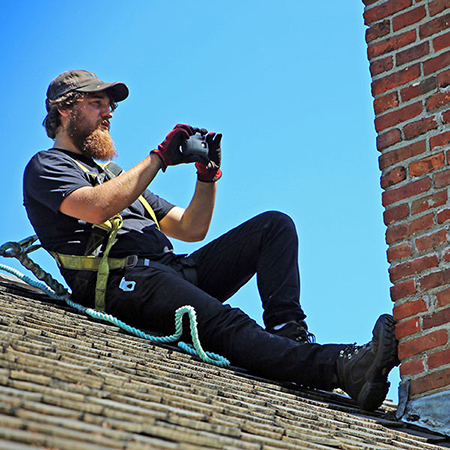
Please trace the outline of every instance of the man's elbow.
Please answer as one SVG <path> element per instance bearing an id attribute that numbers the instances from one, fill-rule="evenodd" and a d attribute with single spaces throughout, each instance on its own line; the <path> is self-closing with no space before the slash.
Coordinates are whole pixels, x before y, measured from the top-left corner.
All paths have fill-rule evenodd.
<path id="1" fill-rule="evenodd" d="M 110 219 L 114 215 L 106 209 L 101 207 L 97 208 L 89 208 L 87 206 L 84 210 L 74 214 L 69 214 L 76 218 L 80 219 L 91 224 L 100 225 L 104 223 Z"/>
<path id="2" fill-rule="evenodd" d="M 114 216 L 115 215 L 111 212 L 107 210 L 102 208 L 99 208 L 92 211 L 91 210 L 90 216 L 88 222 L 94 224 L 98 225 L 102 224 L 106 222 Z"/>
<path id="3" fill-rule="evenodd" d="M 194 229 L 189 231 L 189 233 L 186 233 L 183 240 L 186 242 L 190 242 L 194 243 L 195 242 L 199 242 L 205 239 L 208 230 L 202 230 Z"/>

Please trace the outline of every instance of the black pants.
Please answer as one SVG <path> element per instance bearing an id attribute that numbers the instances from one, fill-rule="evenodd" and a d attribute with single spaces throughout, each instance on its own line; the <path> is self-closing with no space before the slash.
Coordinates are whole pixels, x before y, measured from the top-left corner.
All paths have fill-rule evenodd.
<path id="1" fill-rule="evenodd" d="M 299 304 L 298 240 L 294 224 L 288 216 L 277 212 L 267 212 L 248 221 L 190 255 L 195 263 L 197 274 L 197 286 L 185 279 L 181 264 L 175 260 L 170 264 L 150 263 L 150 266 L 139 266 L 111 273 L 106 296 L 106 311 L 133 326 L 168 334 L 174 333 L 174 313 L 180 306 L 191 305 L 197 312 L 199 336 L 204 349 L 226 356 L 233 365 L 245 368 L 256 375 L 275 379 L 295 382 L 308 386 L 326 389 L 334 386 L 331 381 L 337 356 L 343 345 L 300 344 L 286 338 L 275 336 L 267 332 L 238 308 L 233 308 L 223 303 L 256 274 L 258 287 L 264 311 L 263 317 L 266 326 L 271 327 L 289 320 L 306 318 Z M 123 278 L 128 282 L 135 282 L 133 290 L 123 290 L 118 286 Z"/>

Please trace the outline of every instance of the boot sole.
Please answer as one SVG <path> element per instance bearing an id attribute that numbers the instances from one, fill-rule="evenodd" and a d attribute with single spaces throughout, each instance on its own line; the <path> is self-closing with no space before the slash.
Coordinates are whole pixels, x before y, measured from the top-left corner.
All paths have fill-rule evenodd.
<path id="1" fill-rule="evenodd" d="M 397 342 L 395 336 L 395 324 L 392 316 L 384 313 L 377 321 L 373 330 L 373 338 L 372 342 L 376 345 L 374 362 L 368 372 L 367 376 L 367 380 L 358 396 L 357 402 L 360 407 L 367 411 L 373 411 L 379 407 L 383 402 L 387 394 L 390 384 L 387 380 L 388 375 L 391 369 L 398 364 L 397 351 Z"/>

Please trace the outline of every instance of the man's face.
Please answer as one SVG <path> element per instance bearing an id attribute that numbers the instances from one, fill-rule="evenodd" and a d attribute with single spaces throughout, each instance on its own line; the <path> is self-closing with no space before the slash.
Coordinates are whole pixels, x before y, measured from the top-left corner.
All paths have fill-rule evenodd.
<path id="1" fill-rule="evenodd" d="M 67 125 L 67 132 L 75 147 L 85 155 L 103 161 L 109 160 L 117 156 L 114 144 L 109 133 L 109 129 L 110 125 L 109 121 L 112 117 L 111 104 L 109 96 L 104 92 L 87 94 L 76 103 L 70 113 Z"/>

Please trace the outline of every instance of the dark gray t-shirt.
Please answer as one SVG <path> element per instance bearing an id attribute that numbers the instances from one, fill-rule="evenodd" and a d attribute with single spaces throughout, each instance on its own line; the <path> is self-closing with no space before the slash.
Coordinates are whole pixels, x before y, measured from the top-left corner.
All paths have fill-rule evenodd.
<path id="1" fill-rule="evenodd" d="M 66 254 L 83 255 L 92 232 L 92 224 L 63 214 L 58 210 L 62 202 L 70 193 L 81 187 L 95 185 L 104 175 L 103 169 L 92 159 L 66 150 L 50 149 L 36 154 L 29 162 L 24 173 L 24 204 L 30 221 L 44 248 L 48 250 Z M 129 207 L 122 211 L 123 225 L 118 234 L 117 239 L 110 252 L 110 257 L 121 257 L 134 254 L 151 259 L 157 260 L 173 251 L 172 244 L 147 214 L 143 205 L 137 200 Z M 143 194 L 154 211 L 158 222 L 175 206 L 147 190 Z M 84 172 L 73 159 L 80 161 L 84 166 L 89 168 L 89 173 Z"/>

